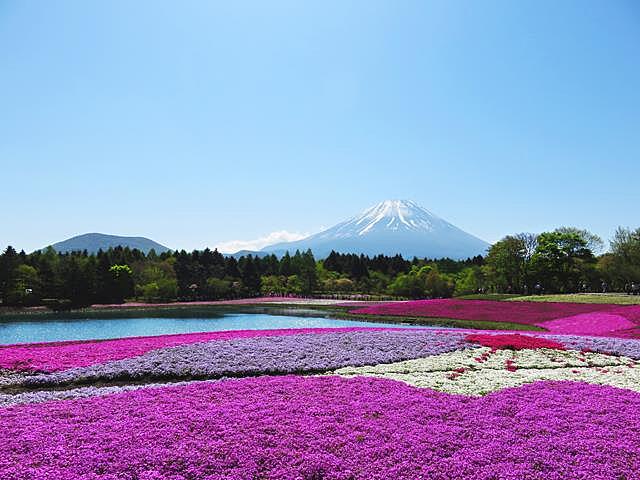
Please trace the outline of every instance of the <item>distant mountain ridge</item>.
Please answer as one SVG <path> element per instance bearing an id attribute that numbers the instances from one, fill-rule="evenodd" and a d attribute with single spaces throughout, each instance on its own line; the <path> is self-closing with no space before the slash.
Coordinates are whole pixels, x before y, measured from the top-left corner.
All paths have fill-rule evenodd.
<path id="1" fill-rule="evenodd" d="M 326 258 L 331 252 L 363 254 L 370 256 L 381 254 L 389 256 L 400 254 L 404 257 L 463 259 L 486 254 L 489 244 L 455 226 L 415 203 L 409 200 L 386 200 L 349 219 L 321 232 L 296 241 L 279 243 L 267 246 L 258 251 L 243 250 L 227 256 L 239 257 L 250 254 L 261 257 L 272 254 L 281 256 L 288 252 L 311 250 L 316 258 Z M 119 246 L 140 250 L 146 254 L 153 249 L 158 253 L 167 252 L 169 248 L 145 237 L 130 237 L 88 232 L 51 245 L 56 251 L 64 253 L 75 251 L 86 251 L 92 254 Z"/>
<path id="2" fill-rule="evenodd" d="M 87 250 L 88 253 L 93 254 L 97 253 L 100 249 L 104 251 L 119 246 L 138 249 L 146 254 L 152 249 L 157 253 L 162 253 L 171 249 L 145 237 L 131 237 L 111 235 L 96 233 L 86 233 L 88 234 L 79 235 L 51 245 L 57 252 L 66 253 L 74 251 L 82 251 Z"/>
<path id="3" fill-rule="evenodd" d="M 304 250 L 311 249 L 317 258 L 324 258 L 333 250 L 340 253 L 354 253 L 372 256 L 379 254 L 390 255 L 400 254 L 406 258 L 418 257 L 462 259 L 485 254 L 490 244 L 460 229 L 410 200 L 386 200 L 364 211 L 360 214 L 319 233 L 298 241 L 275 244 L 263 248 L 260 252 L 273 253 L 280 255 L 287 251 Z"/>

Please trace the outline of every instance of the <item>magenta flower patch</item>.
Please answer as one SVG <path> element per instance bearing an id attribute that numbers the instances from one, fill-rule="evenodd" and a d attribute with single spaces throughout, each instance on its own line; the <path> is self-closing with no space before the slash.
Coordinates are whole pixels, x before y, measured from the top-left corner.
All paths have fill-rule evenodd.
<path id="1" fill-rule="evenodd" d="M 365 315 L 383 315 L 406 316 L 517 323 L 542 327 L 553 333 L 564 334 L 575 334 L 599 336 L 613 336 L 623 338 L 640 338 L 640 305 L 624 306 L 604 304 L 537 302 L 519 302 L 476 300 L 437 299 L 402 302 L 384 303 L 354 310 L 350 313 Z"/>
<path id="2" fill-rule="evenodd" d="M 476 320 L 498 322 L 509 322 L 533 325 L 545 321 L 568 316 L 591 312 L 620 309 L 617 305 L 584 304 L 576 303 L 530 302 L 514 302 L 478 300 L 439 299 L 402 302 L 393 302 L 381 304 L 354 310 L 350 313 L 363 314 L 409 316 L 418 316 L 467 320 Z"/>
<path id="3" fill-rule="evenodd" d="M 637 479 L 640 468 L 640 395 L 627 390 L 569 382 L 541 382 L 488 395 L 477 399 L 417 389 L 396 381 L 367 378 L 314 377 L 285 376 L 237 380 L 140 390 L 103 397 L 0 408 L 0 478 L 15 480 L 49 479 L 66 480 L 119 480 L 256 479 L 395 480 L 471 478 L 480 480 L 499 479 Z"/>
<path id="4" fill-rule="evenodd" d="M 534 349 L 543 348 L 564 350 L 566 348 L 560 343 L 550 339 L 518 334 L 471 334 L 466 336 L 465 340 L 469 342 L 478 344 L 489 347 L 493 350 L 502 349 L 518 350 L 527 349 Z"/>
<path id="5" fill-rule="evenodd" d="M 609 336 L 623 338 L 640 338 L 640 305 L 635 305 L 631 306 L 620 307 L 605 311 L 599 311 L 565 317 L 549 321 L 539 323 L 538 325 L 552 332 L 560 334 L 590 335 L 597 336 Z"/>

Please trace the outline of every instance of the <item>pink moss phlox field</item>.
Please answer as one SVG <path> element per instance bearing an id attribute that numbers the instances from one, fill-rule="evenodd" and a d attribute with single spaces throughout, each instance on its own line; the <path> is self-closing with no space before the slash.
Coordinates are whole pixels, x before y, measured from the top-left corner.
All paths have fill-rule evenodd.
<path id="1" fill-rule="evenodd" d="M 640 305 L 635 305 L 631 306 L 619 307 L 603 312 L 599 311 L 564 317 L 540 323 L 538 325 L 554 333 L 561 334 L 567 334 L 601 336 L 609 336 L 621 338 L 640 338 Z"/>
<path id="2" fill-rule="evenodd" d="M 198 383 L 177 387 L 152 388 L 94 398 L 7 407 L 0 410 L 0 478 L 11 480 L 164 480 L 213 479 L 396 480 L 472 478 L 476 480 L 503 479 L 541 479 L 638 480 L 640 473 L 640 394 L 621 389 L 570 382 L 539 382 L 475 399 L 414 388 L 397 381 L 368 378 L 312 377 L 285 376 Z"/>
<path id="3" fill-rule="evenodd" d="M 479 344 L 483 346 L 489 347 L 494 351 L 500 349 L 520 350 L 525 349 L 534 349 L 543 348 L 564 350 L 566 348 L 560 343 L 550 339 L 535 337 L 527 335 L 515 334 L 470 334 L 465 337 L 466 341 Z"/>
<path id="4" fill-rule="evenodd" d="M 541 302 L 513 302 L 482 300 L 434 299 L 400 302 L 386 303 L 354 310 L 350 313 L 361 314 L 411 316 L 420 316 L 438 318 L 448 318 L 464 320 L 475 320 L 499 322 L 510 322 L 534 325 L 540 322 L 589 312 L 621 309 L 617 305 Z"/>
<path id="5" fill-rule="evenodd" d="M 0 368 L 22 371 L 34 371 L 51 372 L 86 366 L 138 356 L 155 349 L 210 341 L 243 338 L 305 334 L 316 334 L 365 330 L 379 330 L 378 328 L 356 327 L 344 327 L 342 328 L 322 328 L 226 331 L 123 338 L 110 340 L 76 341 L 24 344 L 0 346 Z"/>
<path id="6" fill-rule="evenodd" d="M 595 335 L 593 336 L 613 334 L 618 331 L 632 329 L 636 325 L 622 316 L 609 313 L 593 312 L 547 321 L 538 325 L 556 334 Z"/>
<path id="7" fill-rule="evenodd" d="M 540 302 L 518 302 L 479 300 L 435 299 L 403 302 L 384 303 L 354 310 L 350 313 L 365 315 L 383 315 L 425 317 L 515 323 L 538 326 L 546 329 L 552 333 L 563 334 L 576 334 L 598 336 L 612 336 L 620 338 L 640 338 L 640 305 L 624 306 L 605 304 Z"/>

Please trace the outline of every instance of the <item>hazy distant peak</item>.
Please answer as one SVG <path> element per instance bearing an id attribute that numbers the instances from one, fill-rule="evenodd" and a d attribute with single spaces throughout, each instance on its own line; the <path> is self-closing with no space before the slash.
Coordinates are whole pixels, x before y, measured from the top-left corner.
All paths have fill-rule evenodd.
<path id="1" fill-rule="evenodd" d="M 169 250 L 168 248 L 154 241 L 144 237 L 131 237 L 111 235 L 99 233 L 85 233 L 51 245 L 57 251 L 63 253 L 86 250 L 90 253 L 96 253 L 99 249 L 104 251 L 118 246 L 138 249 L 146 254 L 152 249 L 157 253 L 161 253 Z"/>

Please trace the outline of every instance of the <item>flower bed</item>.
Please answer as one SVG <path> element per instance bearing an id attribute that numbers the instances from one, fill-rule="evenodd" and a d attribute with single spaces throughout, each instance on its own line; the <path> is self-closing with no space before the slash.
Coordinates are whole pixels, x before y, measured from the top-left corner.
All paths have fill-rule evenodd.
<path id="1" fill-rule="evenodd" d="M 590 312 L 621 309 L 616 305 L 538 302 L 508 302 L 481 300 L 436 299 L 402 302 L 386 303 L 354 310 L 350 313 L 360 314 L 427 317 L 500 322 L 509 322 L 533 325 L 549 320 Z"/>
<path id="2" fill-rule="evenodd" d="M 134 388 L 154 383 L 266 375 L 311 374 L 334 371 L 338 374 L 347 376 L 372 375 L 404 381 L 413 385 L 454 393 L 481 395 L 494 390 L 539 380 L 579 380 L 635 389 L 634 382 L 640 386 L 639 369 L 632 370 L 640 356 L 640 341 L 575 337 L 488 333 L 471 334 L 455 331 L 429 330 L 364 330 L 305 335 L 241 338 L 185 345 L 154 350 L 136 357 L 58 372 L 33 375 L 10 375 L 0 380 L 3 390 L 12 394 L 0 395 L 0 405 L 99 395 L 116 391 L 83 387 L 127 384 Z M 54 386 L 70 389 L 63 394 L 47 392 Z M 594 368 L 617 367 L 608 372 L 587 369 Z"/>
<path id="3" fill-rule="evenodd" d="M 626 356 L 635 359 L 640 359 L 640 341 L 633 339 L 624 339 L 608 337 L 592 337 L 578 336 L 560 335 L 556 336 L 547 334 L 546 338 L 552 339 L 562 343 L 568 349 L 591 351 L 614 355 Z"/>
<path id="4" fill-rule="evenodd" d="M 124 338 L 109 340 L 75 341 L 23 344 L 0 346 L 0 368 L 22 371 L 34 371 L 51 372 L 92 365 L 137 356 L 156 349 L 188 344 L 227 339 L 306 334 L 318 334 L 330 332 L 367 330 L 367 327 L 345 327 L 343 328 L 315 328 L 293 329 L 224 331 Z"/>
<path id="5" fill-rule="evenodd" d="M 0 478 L 23 480 L 55 478 L 59 480 L 126 480 L 249 479 L 253 478 L 317 480 L 451 478 L 496 479 L 633 479 L 640 470 L 640 395 L 627 390 L 569 382 L 537 383 L 475 399 L 414 388 L 399 382 L 369 378 L 346 379 L 337 377 L 307 378 L 288 376 L 237 380 L 148 389 L 88 399 L 27 405 L 0 409 L 0 437 L 4 455 L 0 456 Z"/>
<path id="6" fill-rule="evenodd" d="M 196 379 L 213 379 L 262 375 L 305 374 L 321 373 L 346 367 L 395 365 L 406 360 L 420 359 L 414 365 L 431 361 L 443 362 L 437 370 L 456 377 L 462 375 L 456 369 L 470 367 L 456 362 L 457 354 L 471 359 L 470 363 L 486 363 L 490 355 L 499 349 L 522 350 L 570 349 L 576 354 L 582 351 L 600 352 L 616 358 L 640 359 L 640 342 L 634 340 L 608 339 L 594 337 L 508 334 L 491 332 L 477 333 L 449 330 L 375 329 L 317 329 L 298 334 L 298 330 L 262 332 L 253 331 L 212 334 L 194 334 L 159 337 L 156 346 L 168 343 L 168 347 L 154 349 L 132 357 L 58 371 L 39 373 L 8 372 L 0 377 L 0 387 L 4 393 L 14 393 L 26 390 L 45 391 L 53 386 L 62 386 L 73 389 L 87 385 L 118 385 L 124 383 L 139 385 L 168 381 L 175 382 Z M 83 349 L 87 350 L 107 342 L 65 343 L 53 346 L 54 351 L 59 346 L 71 346 L 79 356 Z M 499 365 L 509 371 L 515 371 L 523 365 L 505 358 Z M 575 377 L 564 372 L 563 376 L 533 375 L 528 378 L 571 379 Z M 40 401 L 51 397 L 34 395 L 20 397 L 27 401 Z M 16 398 L 0 397 L 0 404 L 18 403 Z M 171 346 L 171 341 L 186 341 L 200 342 Z M 147 337 L 142 342 L 155 340 L 156 337 Z M 547 368 L 541 362 L 536 368 Z"/>
<path id="7" fill-rule="evenodd" d="M 561 317 L 535 323 L 553 333 L 613 336 L 624 338 L 640 338 L 640 306 L 621 307 L 614 305 L 501 302 L 465 300 L 431 300 L 414 302 L 396 302 L 369 307 L 353 311 L 362 314 L 370 314 L 446 316 L 452 318 L 531 323 L 541 318 Z M 0 368 L 28 372 L 52 372 L 93 365 L 139 356 L 154 350 L 181 345 L 237 338 L 249 338 L 267 336 L 314 334 L 340 331 L 381 330 L 376 328 L 349 327 L 340 329 L 287 329 L 264 331 L 253 330 L 230 332 L 212 332 L 90 341 L 42 343 L 0 346 Z M 606 313 L 598 311 L 562 316 L 577 309 L 602 308 L 608 309 Z"/>
<path id="8" fill-rule="evenodd" d="M 440 318 L 483 321 L 517 323 L 541 327 L 553 333 L 566 334 L 613 336 L 623 338 L 640 338 L 640 305 L 622 306 L 610 304 L 541 302 L 509 302 L 482 300 L 437 299 L 431 300 L 385 303 L 354 310 L 350 313 L 364 315 L 383 315 Z"/>
<path id="9" fill-rule="evenodd" d="M 31 403 L 38 403 L 63 400 L 71 400 L 92 397 L 97 397 L 145 388 L 163 387 L 167 384 L 159 384 L 132 385 L 101 387 L 88 386 L 65 390 L 54 390 L 32 391 L 16 394 L 0 394 L 0 408 L 16 405 Z M 177 382 L 172 384 L 177 386 L 182 385 L 186 385 L 194 382 Z"/>
<path id="10" fill-rule="evenodd" d="M 429 330 L 403 330 L 354 331 L 308 335 L 285 335 L 235 339 L 184 345 L 150 351 L 140 356 L 58 372 L 22 377 L 11 385 L 32 387 L 62 384 L 121 381 L 146 382 L 170 379 L 213 378 L 312 372 L 321 372 L 349 365 L 362 365 L 394 362 L 414 358 L 419 358 L 455 350 L 465 345 L 464 334 L 460 332 L 444 332 Z"/>
<path id="11" fill-rule="evenodd" d="M 563 334 L 612 336 L 622 338 L 640 338 L 640 306 L 632 306 L 620 307 L 604 312 L 593 312 L 565 317 L 539 323 L 538 325 L 554 333 Z"/>
<path id="12" fill-rule="evenodd" d="M 68 342 L 35 345 L 50 363 L 56 352 L 71 352 L 78 357 L 104 344 L 91 360 L 108 359 L 102 363 L 43 373 L 0 371 L 0 478 L 9 480 L 70 479 L 97 480 L 279 479 L 330 480 L 449 478 L 498 479 L 633 479 L 640 467 L 640 341 L 614 338 L 426 329 L 364 329 L 356 328 L 234 332 L 176 335 L 94 342 Z M 136 356 L 110 361 L 115 352 Z"/>
<path id="13" fill-rule="evenodd" d="M 566 349 L 561 343 L 549 339 L 517 334 L 470 334 L 465 337 L 466 341 L 479 344 L 485 346 L 491 347 L 494 351 L 498 349 L 510 349 L 515 350 L 545 348 L 554 349 Z"/>
<path id="14" fill-rule="evenodd" d="M 410 385 L 449 393 L 478 396 L 507 388 L 543 380 L 552 381 L 571 380 L 619 387 L 640 392 L 640 369 L 634 360 L 626 357 L 606 355 L 597 353 L 548 349 L 496 350 L 488 346 L 474 350 L 465 349 L 430 357 L 394 363 L 371 366 L 341 368 L 332 373 L 348 377 L 370 376 L 401 381 Z"/>

